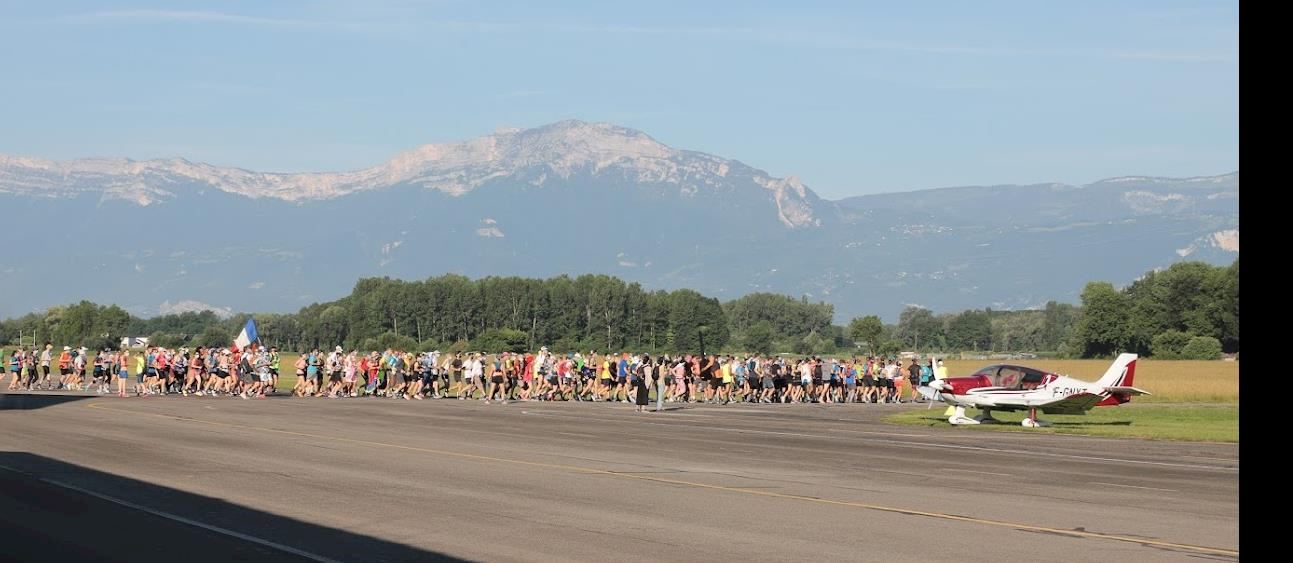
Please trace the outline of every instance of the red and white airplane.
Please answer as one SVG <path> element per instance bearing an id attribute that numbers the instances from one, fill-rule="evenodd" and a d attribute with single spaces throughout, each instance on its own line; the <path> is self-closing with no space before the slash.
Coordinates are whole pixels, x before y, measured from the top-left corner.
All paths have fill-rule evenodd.
<path id="1" fill-rule="evenodd" d="M 998 364 L 985 367 L 970 376 L 935 380 L 919 388 L 921 394 L 932 400 L 940 400 L 955 407 L 955 414 L 949 417 L 949 422 L 955 425 L 976 424 L 998 421 L 991 416 L 991 411 L 1029 411 L 1029 416 L 1022 421 L 1024 427 L 1039 427 L 1047 424 L 1037 419 L 1037 410 L 1050 414 L 1084 414 L 1093 407 L 1118 405 L 1128 402 L 1132 396 L 1150 393 L 1132 386 L 1137 358 L 1137 354 L 1121 354 L 1100 379 L 1092 383 L 1023 366 Z M 979 417 L 969 418 L 964 414 L 967 407 L 976 408 L 983 412 Z"/>

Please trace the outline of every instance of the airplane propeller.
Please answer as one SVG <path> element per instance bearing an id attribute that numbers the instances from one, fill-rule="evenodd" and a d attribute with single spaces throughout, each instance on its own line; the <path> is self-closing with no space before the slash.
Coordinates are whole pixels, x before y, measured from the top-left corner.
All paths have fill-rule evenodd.
<path id="1" fill-rule="evenodd" d="M 917 387 L 917 391 L 928 400 L 927 410 L 932 409 L 935 402 L 942 402 L 939 391 L 943 389 L 943 384 L 941 380 L 936 379 L 937 373 L 937 364 L 935 356 L 930 356 L 930 369 L 935 378 L 925 385 Z"/>

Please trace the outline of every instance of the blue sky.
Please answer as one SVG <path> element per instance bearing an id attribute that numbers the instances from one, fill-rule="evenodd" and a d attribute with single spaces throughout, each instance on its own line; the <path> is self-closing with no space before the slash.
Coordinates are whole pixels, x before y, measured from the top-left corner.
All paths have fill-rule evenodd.
<path id="1" fill-rule="evenodd" d="M 611 122 L 639 129 L 669 145 L 731 157 L 779 176 L 796 175 L 824 197 L 961 185 L 1060 181 L 1080 184 L 1118 175 L 1192 176 L 1226 173 L 1238 168 L 1238 5 L 1227 1 L 1102 2 L 672 2 L 372 1 L 76 2 L 0 0 L 0 153 L 63 159 L 89 156 L 180 157 L 268 171 L 339 170 L 370 166 L 414 145 L 474 138 L 502 127 L 529 127 L 568 118 Z"/>

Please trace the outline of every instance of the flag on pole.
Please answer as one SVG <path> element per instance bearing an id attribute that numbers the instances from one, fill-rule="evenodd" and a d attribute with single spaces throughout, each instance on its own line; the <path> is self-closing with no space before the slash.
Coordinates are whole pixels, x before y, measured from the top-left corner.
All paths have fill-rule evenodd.
<path id="1" fill-rule="evenodd" d="M 244 349 L 253 342 L 258 342 L 258 335 L 254 319 L 249 318 L 243 329 L 234 341 L 235 346 L 240 349 Z"/>

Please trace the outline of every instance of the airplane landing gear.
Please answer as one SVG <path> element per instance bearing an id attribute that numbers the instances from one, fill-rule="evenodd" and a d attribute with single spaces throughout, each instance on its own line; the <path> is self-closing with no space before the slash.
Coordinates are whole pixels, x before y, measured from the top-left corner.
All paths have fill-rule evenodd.
<path id="1" fill-rule="evenodd" d="M 965 407 L 957 406 L 953 415 L 948 418 L 949 423 L 953 425 L 976 425 L 981 423 L 980 420 L 966 416 L 965 411 Z"/>
<path id="2" fill-rule="evenodd" d="M 1028 428 L 1037 428 L 1050 426 L 1049 422 L 1038 420 L 1037 417 L 1036 408 L 1030 408 L 1029 416 L 1021 422 L 1021 426 Z"/>
<path id="3" fill-rule="evenodd" d="M 983 409 L 980 415 L 972 418 L 968 417 L 965 412 L 965 407 L 955 407 L 954 414 L 948 418 L 949 424 L 958 425 L 998 424 L 1002 421 L 993 417 L 991 411 L 987 409 Z"/>

